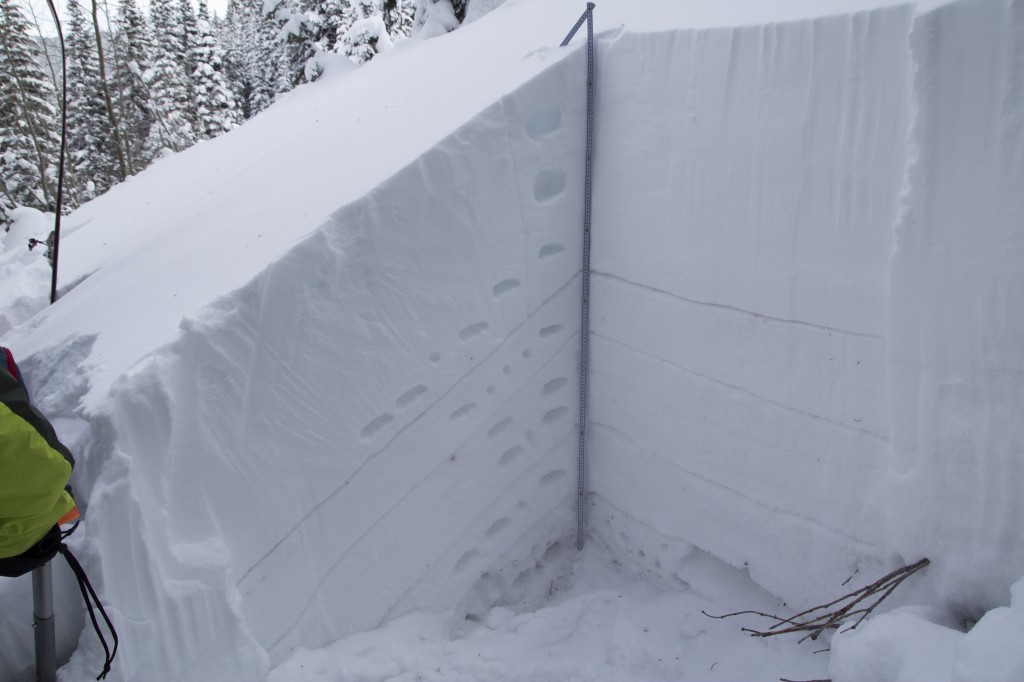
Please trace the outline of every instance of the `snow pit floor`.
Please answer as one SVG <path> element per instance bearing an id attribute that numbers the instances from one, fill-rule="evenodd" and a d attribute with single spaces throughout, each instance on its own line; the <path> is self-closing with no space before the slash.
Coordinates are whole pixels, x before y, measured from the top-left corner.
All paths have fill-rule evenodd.
<path id="1" fill-rule="evenodd" d="M 513 605 L 492 607 L 481 619 L 457 620 L 452 612 L 432 613 L 417 612 L 391 621 L 376 630 L 355 634 L 318 650 L 299 649 L 269 675 L 268 682 L 504 682 L 508 681 L 557 682 L 637 682 L 661 680 L 704 682 L 741 682 L 824 679 L 828 663 L 827 643 L 821 641 L 799 644 L 796 637 L 756 639 L 742 632 L 740 628 L 765 626 L 755 615 L 716 620 L 704 614 L 752 610 L 777 613 L 787 608 L 752 582 L 746 574 L 696 549 L 687 559 L 675 586 L 660 584 L 653 577 L 631 573 L 608 552 L 591 541 L 579 555 L 568 559 L 564 574 L 550 581 L 548 602 L 536 610 L 516 613 Z"/>

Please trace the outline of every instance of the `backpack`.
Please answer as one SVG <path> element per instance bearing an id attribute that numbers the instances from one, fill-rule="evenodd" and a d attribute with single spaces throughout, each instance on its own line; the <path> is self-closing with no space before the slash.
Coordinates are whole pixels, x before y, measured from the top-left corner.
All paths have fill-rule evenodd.
<path id="1" fill-rule="evenodd" d="M 0 558 L 0 576 L 13 578 L 22 576 L 42 566 L 55 557 L 60 550 L 62 542 L 65 537 L 59 527 L 55 525 L 41 540 L 21 554 L 12 557 Z"/>
<path id="2" fill-rule="evenodd" d="M 107 655 L 103 670 L 97 679 L 103 679 L 109 671 L 117 651 L 118 641 L 117 634 L 83 568 L 64 541 L 79 526 L 77 506 L 70 511 L 60 518 L 42 538 L 18 555 L 0 558 L 0 576 L 13 578 L 19 577 L 45 565 L 59 553 L 63 555 L 76 578 L 94 628 Z M 28 411 L 28 392 L 19 369 L 10 350 L 0 346 L 0 373 L 6 372 L 17 381 L 24 396 L 22 400 L 17 387 L 7 380 L 18 404 L 10 412 L 19 416 L 27 416 L 33 420 L 32 424 L 55 450 L 61 453 L 73 468 L 74 460 L 67 448 L 59 442 L 49 422 L 36 411 Z M 95 608 L 99 611 L 113 639 L 113 650 L 109 648 L 97 622 Z M 66 531 L 61 529 L 61 524 L 74 522 Z M 66 485 L 65 490 L 71 496 L 71 487 Z"/>
<path id="3" fill-rule="evenodd" d="M 0 347 L 0 372 L 6 372 L 10 377 L 3 379 L 3 392 L 0 396 L 12 422 L 21 426 L 5 433 L 13 433 L 18 443 L 24 442 L 20 439 L 34 429 L 33 440 L 38 445 L 42 438 L 50 448 L 52 457 L 56 458 L 56 453 L 60 453 L 73 469 L 74 460 L 67 448 L 60 443 L 51 425 L 40 413 L 30 407 L 27 388 L 13 355 L 9 349 Z M 20 554 L 0 558 L 0 576 L 17 577 L 45 564 L 58 553 L 63 536 L 59 526 L 77 519 L 77 509 L 74 505 L 71 489 L 66 486 L 67 496 L 63 498 L 65 507 L 71 505 L 72 511 L 58 519 L 52 528 L 36 543 Z M 4 476 L 20 476 L 25 474 L 25 464 L 31 462 L 31 458 L 14 456 L 9 451 L 5 463 Z M 16 534 L 5 536 L 11 544 L 18 543 L 17 534 L 22 533 L 26 535 L 33 531 L 31 525 L 23 530 L 16 530 Z M 40 484 L 41 493 L 53 494 Z M 19 450 L 14 453 L 28 452 L 35 453 L 39 450 Z M 43 532 L 45 527 L 37 527 L 36 533 Z M 8 507 L 7 513 L 13 511 Z"/>

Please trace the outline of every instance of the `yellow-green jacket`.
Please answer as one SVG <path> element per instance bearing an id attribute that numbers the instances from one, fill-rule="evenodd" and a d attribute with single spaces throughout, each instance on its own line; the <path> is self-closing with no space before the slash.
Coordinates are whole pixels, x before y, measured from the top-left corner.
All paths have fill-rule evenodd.
<path id="1" fill-rule="evenodd" d="M 77 517 L 76 504 L 66 488 L 74 462 L 70 452 L 58 439 L 51 424 L 29 402 L 27 392 L 16 377 L 17 369 L 6 350 L 0 348 L 0 558 L 16 556 L 24 552 L 45 536 L 55 524 Z"/>

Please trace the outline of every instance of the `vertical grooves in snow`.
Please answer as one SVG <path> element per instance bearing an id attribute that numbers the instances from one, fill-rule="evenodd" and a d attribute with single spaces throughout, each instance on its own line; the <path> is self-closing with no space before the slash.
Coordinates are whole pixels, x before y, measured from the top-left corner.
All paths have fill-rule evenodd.
<path id="1" fill-rule="evenodd" d="M 606 427 L 590 443 L 594 497 L 679 537 L 703 537 L 703 550 L 748 568 L 759 583 L 794 604 L 828 597 L 859 561 L 877 561 L 883 553 L 878 484 L 890 459 L 886 339 L 891 243 L 906 166 L 907 37 L 913 8 L 903 5 L 815 19 L 719 29 L 679 31 L 664 43 L 624 34 L 607 57 L 601 91 L 617 93 L 602 103 L 602 119 L 610 130 L 632 129 L 629 138 L 602 137 L 602 159 L 616 159 L 599 167 L 599 181 L 617 192 L 595 208 L 595 270 L 603 274 L 594 284 L 593 419 Z M 764 521 L 758 532 L 773 539 L 769 552 L 735 529 L 747 516 L 729 503 L 750 498 L 776 510 L 752 515 Z M 793 574 L 784 558 L 804 552 L 811 544 L 820 570 L 814 578 Z M 671 62 L 673 81 L 658 81 L 645 65 Z M 613 525 L 603 542 L 624 552 Z M 795 518 L 816 518 L 821 528 L 811 532 Z M 715 483 L 714 493 L 689 477 Z M 642 203 L 624 203 L 627 196 L 643 197 Z M 807 490 L 828 491 L 828 501 Z M 715 510 L 712 519 L 696 509 Z"/>
<path id="2" fill-rule="evenodd" d="M 1024 157 L 1024 92 L 1019 79 L 1024 60 L 1024 11 L 1020 2 L 950 3 L 919 13 L 911 30 L 913 124 L 908 150 L 908 169 L 892 264 L 890 307 L 890 376 L 895 460 L 888 498 L 902 501 L 907 511 L 892 526 L 892 544 L 908 557 L 930 556 L 935 568 L 929 572 L 929 588 L 962 609 L 983 609 L 1008 601 L 1009 587 L 1024 566 L 1024 546 L 1006 541 L 1024 521 L 1022 505 L 992 501 L 1018 499 L 1017 481 L 1024 475 L 1018 426 L 1009 426 L 1008 416 L 1024 407 L 1024 388 L 1019 379 L 1024 369 L 1018 350 L 1024 343 L 1024 323 L 1019 316 L 1024 295 L 1024 236 Z"/>

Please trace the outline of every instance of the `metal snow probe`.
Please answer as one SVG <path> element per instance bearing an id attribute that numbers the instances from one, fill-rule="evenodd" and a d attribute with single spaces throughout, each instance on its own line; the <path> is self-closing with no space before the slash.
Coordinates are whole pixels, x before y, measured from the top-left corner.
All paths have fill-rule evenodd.
<path id="1" fill-rule="evenodd" d="M 48 562 L 32 571 L 33 597 L 33 625 L 34 631 L 36 678 L 37 682 L 56 682 L 57 676 L 54 611 L 52 583 L 52 565 Z"/>
<path id="2" fill-rule="evenodd" d="M 586 10 L 561 44 L 562 48 L 569 43 L 585 21 L 587 25 L 587 90 L 586 143 L 583 242 L 581 335 L 579 401 L 578 477 L 577 498 L 577 550 L 582 550 L 584 545 L 585 523 L 585 439 L 587 404 L 589 313 L 591 216 L 592 194 L 592 169 L 594 114 L 594 53 L 593 10 L 596 4 L 588 1 Z"/>

